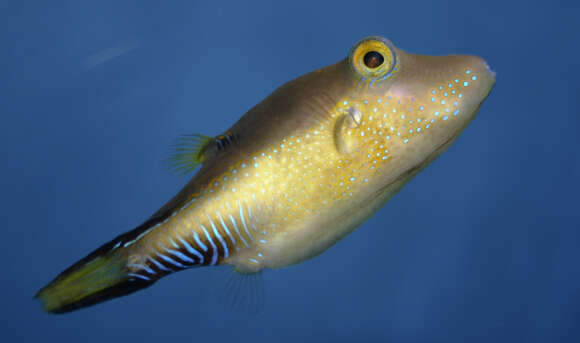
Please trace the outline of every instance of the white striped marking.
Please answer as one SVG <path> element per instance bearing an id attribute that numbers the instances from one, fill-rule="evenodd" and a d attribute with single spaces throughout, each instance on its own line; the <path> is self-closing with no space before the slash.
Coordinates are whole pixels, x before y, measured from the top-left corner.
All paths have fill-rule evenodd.
<path id="1" fill-rule="evenodd" d="M 227 258 L 229 257 L 229 251 L 227 245 L 220 234 L 219 233 L 216 227 L 211 218 L 212 217 L 207 216 L 210 222 L 210 224 L 212 227 L 214 233 L 218 239 L 224 250 L 224 257 Z"/>
<path id="2" fill-rule="evenodd" d="M 127 276 L 139 278 L 144 280 L 148 281 L 152 280 L 150 278 L 143 275 L 138 274 L 134 273 L 130 273 L 126 275 L 129 275 Z"/>
<path id="3" fill-rule="evenodd" d="M 145 265 L 139 264 L 127 264 L 128 267 L 134 267 L 132 268 L 142 269 L 149 273 L 150 274 L 156 274 L 154 270 Z"/>
<path id="4" fill-rule="evenodd" d="M 252 214 L 251 207 L 249 206 L 247 206 L 248 218 L 254 231 L 257 232 L 258 232 L 258 230 L 255 223 L 255 220 L 252 220 Z M 252 196 L 255 196 L 253 193 Z"/>
<path id="5" fill-rule="evenodd" d="M 244 229 L 246 233 L 250 238 L 252 241 L 254 240 L 252 235 L 250 233 L 246 224 L 244 216 L 243 208 L 240 200 L 238 200 L 238 206 L 239 204 L 241 222 L 242 222 Z"/>
<path id="6" fill-rule="evenodd" d="M 191 263 L 191 264 L 195 263 L 195 261 L 186 255 L 181 252 L 177 250 L 169 249 L 164 249 L 167 253 L 171 254 L 176 257 L 187 263 Z"/>
<path id="7" fill-rule="evenodd" d="M 198 263 L 203 263 L 204 260 L 203 255 L 193 248 L 187 241 L 182 238 L 179 238 L 179 240 L 185 247 L 187 251 L 193 255 L 195 255 L 201 261 Z"/>
<path id="8" fill-rule="evenodd" d="M 197 232 L 194 231 L 193 234 L 194 239 L 197 244 L 201 247 L 204 252 L 205 252 L 209 249 L 208 248 L 200 239 L 197 233 Z"/>
<path id="9" fill-rule="evenodd" d="M 200 225 L 205 234 L 209 241 L 212 248 L 212 258 L 211 265 L 215 265 L 217 260 L 217 248 L 208 232 L 204 226 L 202 225 Z"/>
<path id="10" fill-rule="evenodd" d="M 236 242 L 234 238 L 230 232 L 221 215 L 219 212 L 216 212 L 220 221 L 220 222 L 226 233 L 229 237 L 234 247 L 236 246 Z"/>
<path id="11" fill-rule="evenodd" d="M 123 247 L 127 247 L 131 245 L 139 240 L 144 236 L 150 232 L 154 229 L 161 225 L 167 221 L 167 218 L 166 220 L 151 227 L 146 230 L 140 234 L 134 239 L 125 243 L 123 246 Z"/>
<path id="12" fill-rule="evenodd" d="M 171 272 L 172 270 L 166 267 L 162 264 L 153 258 L 154 257 L 149 256 L 148 259 L 149 260 L 153 263 L 160 269 L 164 271 L 166 271 Z"/>
<path id="13" fill-rule="evenodd" d="M 157 257 L 158 256 L 165 261 L 174 265 L 180 268 L 184 269 L 187 267 L 182 264 L 174 260 L 169 257 L 162 254 L 156 252 Z M 165 250 L 167 250 L 166 248 Z"/>
<path id="14" fill-rule="evenodd" d="M 234 217 L 230 214 L 229 213 L 229 217 L 232 224 L 236 232 L 245 246 L 248 247 L 250 246 L 248 244 L 240 232 L 235 221 Z"/>
<path id="15" fill-rule="evenodd" d="M 181 247 L 172 239 L 174 238 L 169 238 L 169 240 L 173 247 L 177 248 L 178 249 Z"/>

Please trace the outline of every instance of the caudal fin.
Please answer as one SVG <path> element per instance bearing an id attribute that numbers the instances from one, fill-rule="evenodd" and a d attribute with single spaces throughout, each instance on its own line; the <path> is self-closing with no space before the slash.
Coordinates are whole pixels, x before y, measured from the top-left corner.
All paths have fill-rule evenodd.
<path id="1" fill-rule="evenodd" d="M 53 313 L 64 313 L 92 305 L 113 298 L 125 295 L 149 286 L 152 282 L 130 276 L 127 263 L 123 253 L 123 248 L 115 249 L 110 242 L 98 249 L 63 272 L 34 296 L 42 302 L 45 311 Z"/>

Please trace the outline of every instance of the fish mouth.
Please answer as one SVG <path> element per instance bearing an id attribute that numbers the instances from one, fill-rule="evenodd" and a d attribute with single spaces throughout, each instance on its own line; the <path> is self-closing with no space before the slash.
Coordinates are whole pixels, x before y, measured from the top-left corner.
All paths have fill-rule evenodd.
<path id="1" fill-rule="evenodd" d="M 495 83 L 496 73 L 494 70 L 493 71 L 487 62 L 484 62 L 486 70 L 489 72 L 494 79 L 494 81 Z"/>
<path id="2" fill-rule="evenodd" d="M 379 197 L 390 190 L 395 190 L 393 195 L 399 190 L 411 179 L 430 164 L 448 148 L 459 136 L 478 113 L 483 103 L 491 93 L 495 85 L 495 77 L 496 73 L 490 68 L 488 64 L 484 62 L 484 64 L 486 71 L 490 77 L 484 87 L 487 87 L 487 90 L 482 90 L 477 101 L 472 113 L 467 120 L 463 120 L 461 124 L 452 131 L 451 130 L 450 135 L 437 145 L 434 148 L 423 160 L 404 171 L 393 180 L 378 189 L 369 197 L 373 199 Z"/>
<path id="3" fill-rule="evenodd" d="M 424 160 L 404 171 L 394 180 L 376 190 L 369 198 L 370 201 L 382 196 L 390 190 L 394 190 L 391 196 L 397 193 L 411 179 L 435 160 L 440 155 L 457 139 L 469 121 L 467 120 L 461 128 L 457 130 L 448 138 L 436 147 Z"/>

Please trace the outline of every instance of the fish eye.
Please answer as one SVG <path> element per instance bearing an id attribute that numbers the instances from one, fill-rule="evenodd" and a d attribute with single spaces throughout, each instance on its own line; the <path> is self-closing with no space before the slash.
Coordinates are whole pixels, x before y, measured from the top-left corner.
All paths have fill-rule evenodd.
<path id="1" fill-rule="evenodd" d="M 379 67 L 384 61 L 384 57 L 378 52 L 374 51 L 368 51 L 364 56 L 364 64 L 368 67 L 372 69 Z"/>
<path id="2" fill-rule="evenodd" d="M 384 38 L 375 36 L 371 36 L 363 39 L 353 46 L 350 52 L 348 60 L 351 67 L 354 71 L 366 78 L 376 78 L 381 77 L 389 73 L 393 68 L 396 63 L 396 57 L 393 45 L 389 41 Z"/>

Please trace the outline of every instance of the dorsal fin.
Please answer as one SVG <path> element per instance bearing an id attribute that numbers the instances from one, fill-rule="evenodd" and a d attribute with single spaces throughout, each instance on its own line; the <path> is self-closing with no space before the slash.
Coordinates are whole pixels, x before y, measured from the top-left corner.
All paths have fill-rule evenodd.
<path id="1" fill-rule="evenodd" d="M 216 137 L 211 137 L 200 134 L 184 135 L 179 137 L 172 146 L 173 150 L 172 155 L 167 159 L 169 169 L 174 172 L 186 174 L 194 170 L 196 167 L 212 158 L 220 152 L 226 149 L 234 140 L 234 135 L 227 133 Z"/>

